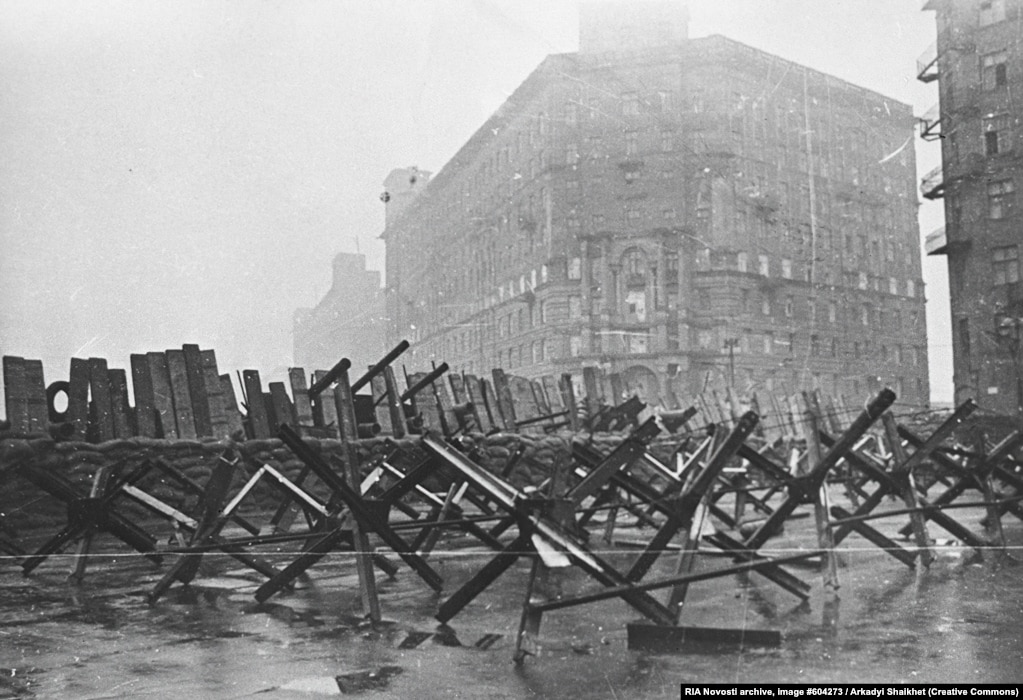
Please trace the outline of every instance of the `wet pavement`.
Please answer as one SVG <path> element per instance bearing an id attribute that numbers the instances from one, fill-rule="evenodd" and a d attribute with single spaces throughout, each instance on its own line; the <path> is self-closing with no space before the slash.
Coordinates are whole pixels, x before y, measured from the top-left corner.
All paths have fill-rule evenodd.
<path id="1" fill-rule="evenodd" d="M 783 643 L 773 648 L 700 649 L 682 654 L 657 654 L 627 649 L 626 626 L 639 616 L 620 600 L 607 601 L 546 613 L 541 630 L 542 653 L 517 667 L 511 660 L 530 562 L 523 558 L 443 629 L 432 618 L 441 599 L 404 566 L 394 580 L 378 577 L 385 623 L 374 628 L 361 618 L 357 579 L 351 558 L 338 553 L 319 563 L 297 589 L 258 605 L 251 595 L 262 579 L 230 558 L 206 555 L 201 574 L 190 588 L 176 586 L 153 607 L 144 599 L 163 573 L 141 557 L 130 556 L 105 537 L 96 541 L 100 551 L 80 586 L 66 580 L 72 556 L 54 557 L 26 578 L 12 559 L 0 561 L 0 698 L 316 698 L 350 694 L 370 698 L 677 698 L 682 682 L 1023 682 L 1023 565 L 1023 526 L 1009 515 L 1004 520 L 1010 555 L 975 557 L 972 550 L 945 539 L 930 570 L 919 575 L 855 535 L 842 543 L 839 603 L 827 606 L 822 599 L 820 575 L 811 564 L 789 569 L 813 586 L 812 599 L 805 604 L 758 575 L 725 577 L 691 585 L 682 619 L 683 625 L 781 630 Z M 462 539 L 443 540 L 431 561 L 452 592 L 490 558 L 487 552 Z M 813 545 L 812 518 L 795 520 L 762 551 L 784 554 Z M 599 588 L 574 569 L 560 576 L 565 594 Z M 956 517 L 979 533 L 982 511 L 958 510 Z M 623 567 L 636 553 L 622 548 L 605 556 Z M 676 557 L 668 555 L 648 577 L 669 575 Z M 876 521 L 881 530 L 893 535 L 904 518 Z M 629 528 L 618 531 L 623 538 L 640 539 L 651 531 Z M 698 567 L 722 567 L 728 560 L 704 556 Z M 932 526 L 932 537 L 945 536 Z"/>

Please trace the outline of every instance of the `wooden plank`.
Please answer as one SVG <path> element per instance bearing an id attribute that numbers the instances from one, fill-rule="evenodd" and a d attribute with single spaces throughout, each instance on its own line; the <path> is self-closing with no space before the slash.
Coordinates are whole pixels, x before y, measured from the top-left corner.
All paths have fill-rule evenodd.
<path id="1" fill-rule="evenodd" d="M 598 410 L 601 402 L 598 373 L 596 367 L 583 367 L 583 380 L 586 396 L 582 398 L 582 404 L 585 410 L 588 419 L 592 419 Z"/>
<path id="2" fill-rule="evenodd" d="M 6 415 L 13 431 L 17 433 L 29 433 L 29 415 L 28 400 L 25 383 L 25 377 L 24 358 L 12 356 L 4 356 L 2 361 L 5 398 Z"/>
<path id="3" fill-rule="evenodd" d="M 107 361 L 103 358 L 89 358 L 89 381 L 91 401 L 95 411 L 95 421 L 96 438 L 101 442 L 113 439 L 116 435 L 114 426 L 113 409 L 108 372 Z"/>
<path id="4" fill-rule="evenodd" d="M 491 382 L 484 377 L 480 377 L 479 382 L 482 398 L 486 411 L 495 430 L 501 429 L 502 423 L 498 406 L 497 401 L 496 393 Z"/>
<path id="5" fill-rule="evenodd" d="M 153 396 L 158 436 L 168 439 L 177 439 L 179 435 L 167 362 L 166 354 L 159 352 L 149 352 L 146 356 L 148 360 L 151 381 L 153 389 Z"/>
<path id="6" fill-rule="evenodd" d="M 178 429 L 178 437 L 182 439 L 196 439 L 198 435 L 196 429 L 189 388 L 188 373 L 184 350 L 170 349 L 165 353 L 174 407 L 174 413 Z"/>
<path id="7" fill-rule="evenodd" d="M 539 409 L 542 414 L 550 414 L 551 412 L 550 402 L 546 392 L 546 389 L 541 381 L 537 380 L 533 380 L 531 381 L 533 392 L 534 400 Z"/>
<path id="8" fill-rule="evenodd" d="M 558 382 L 552 375 L 544 375 L 540 380 L 542 384 L 549 407 L 552 412 L 561 412 L 566 409 L 561 392 L 559 388 Z"/>
<path id="9" fill-rule="evenodd" d="M 431 387 L 425 387 L 416 394 L 412 399 L 416 411 L 423 419 L 424 427 L 440 433 L 444 432 L 444 426 L 437 403 L 437 399 Z M 406 382 L 408 386 L 412 387 L 425 378 L 430 373 L 424 372 L 408 373 Z"/>
<path id="10" fill-rule="evenodd" d="M 406 435 L 406 430 L 404 408 L 399 400 L 400 394 L 396 377 L 392 366 L 388 366 L 383 369 L 383 374 L 388 397 L 386 401 L 390 418 L 390 422 L 393 432 L 394 437 L 401 438 Z"/>
<path id="11" fill-rule="evenodd" d="M 131 354 L 130 359 L 135 407 L 136 432 L 139 436 L 153 438 L 157 437 L 157 419 L 154 402 L 153 387 L 148 358 L 146 354 Z"/>
<path id="12" fill-rule="evenodd" d="M 612 373 L 607 376 L 607 383 L 609 386 L 610 399 L 608 403 L 613 406 L 622 403 L 625 392 L 624 382 L 620 374 L 616 373 Z"/>
<path id="13" fill-rule="evenodd" d="M 263 396 L 263 392 L 258 370 L 243 370 L 244 394 L 246 398 L 246 409 L 249 421 L 249 433 L 252 438 L 259 439 L 265 439 L 271 437 L 271 428 Z"/>
<path id="14" fill-rule="evenodd" d="M 228 437 L 232 431 L 227 413 L 223 387 L 220 377 L 215 352 L 211 349 L 200 351 L 200 358 L 204 387 L 207 398 L 212 436 L 218 438 Z"/>
<path id="15" fill-rule="evenodd" d="M 128 401 L 128 393 L 126 373 L 125 369 L 108 369 L 108 378 L 110 390 L 113 422 L 115 437 L 120 438 L 134 437 L 134 433 L 129 416 L 130 407 Z"/>
<path id="16" fill-rule="evenodd" d="M 184 344 L 182 349 L 185 365 L 189 396 L 196 433 L 197 437 L 208 437 L 213 435 L 211 420 L 209 402 L 205 387 L 205 382 L 199 346 L 195 344 Z"/>
<path id="17" fill-rule="evenodd" d="M 515 404 L 509 381 L 508 375 L 500 368 L 494 368 L 491 373 L 499 417 L 497 422 L 502 429 L 512 431 L 516 430 L 516 417 Z"/>
<path id="18" fill-rule="evenodd" d="M 87 434 L 88 414 L 89 368 L 87 359 L 72 358 L 70 363 L 67 419 L 74 425 L 74 432 L 73 439 L 80 440 L 85 440 Z"/>
<path id="19" fill-rule="evenodd" d="M 374 406 L 374 413 L 377 421 L 381 427 L 381 432 L 386 435 L 393 435 L 394 433 L 387 397 L 386 379 L 382 371 L 371 378 L 370 384 L 371 396 Z"/>
<path id="20" fill-rule="evenodd" d="M 25 360 L 24 364 L 25 380 L 24 388 L 28 411 L 29 430 L 33 433 L 46 433 L 49 425 L 49 414 L 42 360 Z"/>
<path id="21" fill-rule="evenodd" d="M 535 418 L 543 415 L 540 409 L 537 405 L 533 390 L 532 382 L 526 378 L 513 375 L 507 375 L 508 385 L 514 404 L 514 421 L 523 421 Z"/>
<path id="22" fill-rule="evenodd" d="M 437 402 L 438 408 L 442 415 L 447 434 L 453 434 L 458 428 L 459 422 L 454 412 L 454 402 L 449 390 L 448 384 L 441 378 L 432 383 L 431 387 Z"/>
<path id="23" fill-rule="evenodd" d="M 563 373 L 558 382 L 558 387 L 564 409 L 569 412 L 568 417 L 570 423 L 570 427 L 573 432 L 578 432 L 580 429 L 579 412 L 573 384 L 572 375 L 568 373 Z"/>
<path id="24" fill-rule="evenodd" d="M 455 372 L 448 372 L 448 378 L 454 402 L 458 404 L 464 403 L 470 400 L 467 393 L 463 376 Z"/>
<path id="25" fill-rule="evenodd" d="M 314 419 L 318 416 L 320 421 L 318 425 L 325 428 L 330 435 L 337 438 L 340 434 L 340 429 L 336 406 L 332 393 L 328 391 L 325 391 L 313 398 L 313 405 Z M 314 384 L 327 376 L 328 371 L 322 370 L 314 370 L 313 377 Z"/>
<path id="26" fill-rule="evenodd" d="M 295 427 L 296 423 L 295 412 L 284 383 L 282 382 L 270 382 L 268 386 L 273 413 L 276 424 L 274 434 L 279 430 L 280 426 L 285 424 Z"/>
<path id="27" fill-rule="evenodd" d="M 467 373 L 464 377 L 464 387 L 469 401 L 473 403 L 479 426 L 481 430 L 484 434 L 491 432 L 494 426 L 487 408 L 483 393 L 482 385 L 478 377 Z"/>
<path id="28" fill-rule="evenodd" d="M 244 437 L 244 426 L 241 413 L 230 374 L 219 375 L 219 377 L 222 393 L 222 398 L 227 426 L 229 436 L 234 436 L 240 432 Z"/>
<path id="29" fill-rule="evenodd" d="M 302 429 L 314 426 L 312 403 L 309 396 L 305 370 L 301 368 L 289 368 L 289 381 L 292 393 L 296 424 L 296 431 L 301 435 L 307 434 Z"/>
<path id="30" fill-rule="evenodd" d="M 276 410 L 274 404 L 273 398 L 269 391 L 262 393 L 262 401 L 267 419 L 268 425 L 268 436 L 272 437 L 276 434 L 280 427 L 280 423 L 277 418 Z M 254 400 L 253 395 L 249 394 L 249 399 L 250 403 Z"/>

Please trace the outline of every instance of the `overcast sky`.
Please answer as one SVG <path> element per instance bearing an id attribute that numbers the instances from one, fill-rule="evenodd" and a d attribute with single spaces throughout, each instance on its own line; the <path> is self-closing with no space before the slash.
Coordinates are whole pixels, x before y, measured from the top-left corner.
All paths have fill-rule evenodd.
<path id="1" fill-rule="evenodd" d="M 47 382 L 67 377 L 70 356 L 102 356 L 118 367 L 127 367 L 129 354 L 197 343 L 217 350 L 222 372 L 252 367 L 277 376 L 291 361 L 291 319 L 295 307 L 314 305 L 330 286 L 330 261 L 337 252 L 361 250 L 374 268 L 383 269 L 381 182 L 393 167 L 415 165 L 435 173 L 547 54 L 577 50 L 577 0 L 292 0 L 124 1 L 0 0 L 0 353 L 43 359 Z M 719 33 L 907 102 L 921 115 L 937 98 L 936 88 L 915 81 L 915 58 L 934 40 L 934 13 L 920 12 L 920 0 L 689 0 L 692 37 Z M 925 260 L 934 399 L 951 401 L 947 289 L 943 259 Z M 939 162 L 938 146 L 916 142 L 921 173 Z M 941 223 L 940 205 L 921 208 L 922 236 Z"/>

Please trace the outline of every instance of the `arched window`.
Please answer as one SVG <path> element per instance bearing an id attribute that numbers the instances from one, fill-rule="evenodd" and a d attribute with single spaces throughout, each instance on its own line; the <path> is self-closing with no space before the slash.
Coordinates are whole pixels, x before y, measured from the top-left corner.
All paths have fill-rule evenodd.
<path id="1" fill-rule="evenodd" d="M 637 248 L 633 248 L 626 251 L 623 255 L 621 259 L 622 268 L 626 275 L 641 275 L 645 273 L 645 267 L 646 257 L 642 250 Z"/>

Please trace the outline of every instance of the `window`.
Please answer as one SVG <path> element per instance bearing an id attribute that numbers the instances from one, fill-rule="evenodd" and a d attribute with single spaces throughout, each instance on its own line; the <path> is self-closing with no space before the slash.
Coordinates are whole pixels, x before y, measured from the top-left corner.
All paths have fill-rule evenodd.
<path id="1" fill-rule="evenodd" d="M 581 258 L 575 257 L 568 260 L 567 274 L 568 280 L 577 280 L 581 279 Z"/>
<path id="2" fill-rule="evenodd" d="M 582 310 L 581 297 L 577 295 L 570 295 L 568 298 L 568 310 L 570 319 L 576 319 L 582 317 Z"/>
<path id="3" fill-rule="evenodd" d="M 626 155 L 635 155 L 638 151 L 638 132 L 634 131 L 627 131 L 625 134 L 625 145 Z"/>
<path id="4" fill-rule="evenodd" d="M 861 308 L 861 324 L 865 326 L 870 326 L 871 309 L 869 305 L 865 304 Z"/>
<path id="5" fill-rule="evenodd" d="M 992 249 L 992 262 L 993 282 L 995 286 L 1018 283 L 1020 278 L 1019 255 L 1019 245 L 997 247 Z"/>
<path id="6" fill-rule="evenodd" d="M 981 27 L 993 24 L 1005 20 L 1005 4 L 1004 0 L 981 0 L 979 10 L 979 23 Z"/>
<path id="7" fill-rule="evenodd" d="M 592 217 L 592 222 L 594 229 L 600 230 L 605 225 L 605 219 L 604 215 L 598 214 L 594 214 Z"/>
<path id="8" fill-rule="evenodd" d="M 792 317 L 794 314 L 794 300 L 792 296 L 787 296 L 785 302 L 785 306 L 784 308 L 786 317 Z"/>
<path id="9" fill-rule="evenodd" d="M 626 296 L 627 315 L 629 316 L 629 320 L 633 320 L 642 322 L 646 320 L 645 306 L 646 296 L 645 292 L 641 290 L 631 290 Z"/>
<path id="10" fill-rule="evenodd" d="M 811 355 L 815 356 L 820 355 L 820 338 L 816 335 L 810 335 L 810 347 Z"/>
<path id="11" fill-rule="evenodd" d="M 782 277 L 786 279 L 792 279 L 792 264 L 791 260 L 787 259 L 782 259 Z"/>
<path id="12" fill-rule="evenodd" d="M 569 338 L 570 350 L 570 356 L 575 357 L 579 356 L 582 351 L 582 337 L 579 335 L 574 335 Z"/>
<path id="13" fill-rule="evenodd" d="M 837 304 L 833 301 L 828 301 L 828 321 L 831 323 L 836 323 L 837 319 Z"/>
<path id="14" fill-rule="evenodd" d="M 914 280 L 906 280 L 906 295 L 909 297 L 915 297 L 915 284 Z"/>
<path id="15" fill-rule="evenodd" d="M 763 337 L 763 350 L 764 354 L 773 354 L 774 337 L 772 332 L 768 331 Z"/>
<path id="16" fill-rule="evenodd" d="M 622 262 L 622 266 L 625 273 L 629 275 L 641 275 L 644 271 L 644 267 L 645 257 L 641 251 L 637 249 L 633 249 L 623 254 Z"/>
<path id="17" fill-rule="evenodd" d="M 758 255 L 758 271 L 760 275 L 765 276 L 769 276 L 769 260 L 768 256 L 764 255 Z"/>
<path id="18" fill-rule="evenodd" d="M 898 280 L 894 277 L 889 277 L 889 293 L 893 295 L 898 295 Z"/>
<path id="19" fill-rule="evenodd" d="M 635 183 L 638 179 L 640 174 L 638 169 L 629 169 L 624 171 L 624 177 L 626 184 L 631 184 Z"/>
<path id="20" fill-rule="evenodd" d="M 663 210 L 663 218 L 666 220 L 675 220 L 677 217 L 677 212 L 674 208 L 671 208 Z"/>
<path id="21" fill-rule="evenodd" d="M 748 254 L 745 252 L 739 252 L 737 255 L 737 267 L 738 271 L 743 273 L 748 272 Z"/>
<path id="22" fill-rule="evenodd" d="M 991 219 L 1002 219 L 1007 216 L 1013 204 L 1014 188 L 1014 184 L 1012 180 L 1001 180 L 999 181 L 989 182 L 987 186 L 988 202 L 988 217 Z"/>
<path id="23" fill-rule="evenodd" d="M 670 284 L 677 282 L 677 278 L 679 270 L 679 255 L 677 251 L 670 250 L 665 253 L 666 271 L 668 278 L 666 282 Z"/>
<path id="24" fill-rule="evenodd" d="M 868 287 L 868 278 L 866 272 L 858 272 L 858 288 L 865 291 Z"/>
<path id="25" fill-rule="evenodd" d="M 984 135 L 985 149 L 985 154 L 991 156 L 1011 150 L 1012 142 L 1012 120 L 1008 115 L 1002 114 L 985 117 L 982 122 Z"/>
<path id="26" fill-rule="evenodd" d="M 769 297 L 765 297 L 762 301 L 761 306 L 761 310 L 763 315 L 768 316 L 771 314 L 771 301 Z"/>
<path id="27" fill-rule="evenodd" d="M 988 54 L 982 57 L 982 79 L 984 89 L 989 90 L 999 87 L 1003 87 L 1007 85 L 1007 55 L 1005 51 L 996 52 Z"/>

